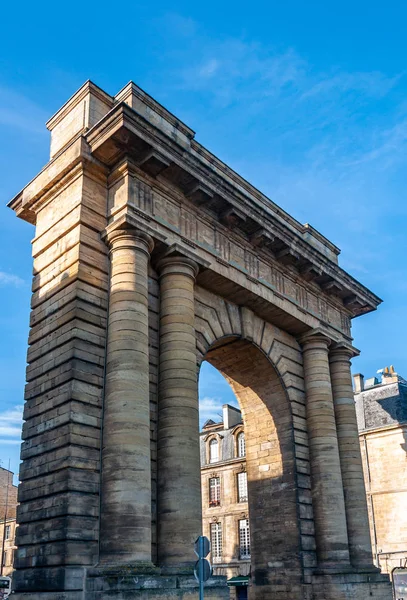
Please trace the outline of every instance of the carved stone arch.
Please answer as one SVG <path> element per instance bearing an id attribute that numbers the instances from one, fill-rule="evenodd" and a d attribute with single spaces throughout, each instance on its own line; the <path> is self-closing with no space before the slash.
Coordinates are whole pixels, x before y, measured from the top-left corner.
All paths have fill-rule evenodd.
<path id="1" fill-rule="evenodd" d="M 293 414 L 300 416 L 305 420 L 305 393 L 303 359 L 300 345 L 294 337 L 270 323 L 263 320 L 247 307 L 240 307 L 202 288 L 197 287 L 195 291 L 195 322 L 197 353 L 197 364 L 199 368 L 208 350 L 216 344 L 220 345 L 229 338 L 234 337 L 248 340 L 266 355 L 281 379 L 292 406 Z M 305 423 L 303 428 L 305 432 Z"/>
<path id="2" fill-rule="evenodd" d="M 247 445 L 246 456 L 246 470 L 248 474 L 249 505 L 252 516 L 251 532 L 253 553 L 252 560 L 254 579 L 262 589 L 264 573 L 271 580 L 279 577 L 279 567 L 269 568 L 261 556 L 261 547 L 270 545 L 272 536 L 283 546 L 288 544 L 299 560 L 296 568 L 303 578 L 309 571 L 308 565 L 315 565 L 315 544 L 312 521 L 312 501 L 309 491 L 311 486 L 305 413 L 305 398 L 302 355 L 297 339 L 261 318 L 248 308 L 235 305 L 198 286 L 195 291 L 195 321 L 198 367 L 205 358 L 221 372 L 232 388 L 241 406 Z M 280 565 L 285 563 L 284 550 L 279 557 L 277 552 L 273 560 Z M 238 424 L 232 431 L 233 436 L 244 428 Z M 262 412 L 256 423 L 252 410 Z M 276 492 L 271 490 L 281 490 L 281 496 L 276 505 Z M 267 411 L 262 406 L 261 397 L 268 405 Z M 269 540 L 264 532 L 268 526 L 270 531 Z M 250 370 L 257 372 L 258 376 L 250 377 Z M 269 507 L 264 514 L 259 506 Z M 267 377 L 261 382 L 262 374 L 267 372 Z M 247 396 L 253 392 L 253 403 Z M 258 455 L 253 458 L 254 446 Z M 274 520 L 281 510 L 280 518 Z"/>

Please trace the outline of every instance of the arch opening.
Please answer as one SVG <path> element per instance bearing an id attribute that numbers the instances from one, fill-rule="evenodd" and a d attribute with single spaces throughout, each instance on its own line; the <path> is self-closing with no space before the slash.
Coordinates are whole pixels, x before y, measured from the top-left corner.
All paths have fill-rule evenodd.
<path id="1" fill-rule="evenodd" d="M 234 413 L 230 417 L 224 407 L 222 423 L 211 420 L 201 434 L 201 461 L 204 466 L 202 471 L 204 530 L 206 535 L 222 530 L 222 545 L 225 550 L 222 564 L 242 556 L 245 534 L 244 527 L 246 518 L 250 535 L 250 563 L 249 599 L 264 598 L 280 585 L 294 587 L 292 598 L 296 598 L 295 587 L 300 598 L 302 578 L 299 523 L 297 511 L 297 493 L 293 425 L 290 404 L 283 384 L 276 369 L 268 357 L 250 341 L 234 336 L 229 336 L 219 340 L 210 346 L 204 359 L 221 373 L 231 387 L 241 412 L 241 422 L 233 422 Z M 207 495 L 211 493 L 210 485 L 214 486 L 219 478 L 219 493 L 228 494 L 223 512 L 214 506 L 207 510 L 205 504 Z M 239 510 L 239 486 L 244 492 L 243 471 L 247 478 L 247 510 Z M 210 444 L 219 448 L 219 463 L 210 462 Z M 232 470 L 233 476 L 227 475 L 228 483 L 222 482 L 224 469 Z M 231 550 L 229 534 L 237 540 Z M 230 597 L 239 598 L 237 587 Z M 223 574 L 229 575 L 226 569 Z"/>

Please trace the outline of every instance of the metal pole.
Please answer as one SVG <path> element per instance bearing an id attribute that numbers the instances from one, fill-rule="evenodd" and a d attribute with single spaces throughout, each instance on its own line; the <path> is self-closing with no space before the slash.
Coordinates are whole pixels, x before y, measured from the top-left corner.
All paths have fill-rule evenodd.
<path id="1" fill-rule="evenodd" d="M 199 574 L 199 600 L 204 600 L 204 595 L 203 566 L 202 562 L 203 564 L 204 545 L 204 541 L 203 536 L 200 536 L 199 541 L 199 561 L 200 565 Z"/>

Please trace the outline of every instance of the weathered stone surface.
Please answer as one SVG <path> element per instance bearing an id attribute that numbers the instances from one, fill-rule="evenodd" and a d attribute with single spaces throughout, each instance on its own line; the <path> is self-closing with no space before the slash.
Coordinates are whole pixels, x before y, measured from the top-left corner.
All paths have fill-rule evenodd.
<path id="1" fill-rule="evenodd" d="M 350 318 L 375 309 L 381 300 L 338 267 L 338 248 L 307 224 L 302 226 L 195 141 L 193 131 L 132 83 L 113 98 L 88 81 L 47 124 L 52 133 L 51 160 L 10 204 L 19 217 L 35 224 L 33 288 L 26 390 L 15 578 L 15 600 L 93 600 L 106 598 L 197 598 L 196 584 L 191 580 L 192 543 L 201 530 L 198 431 L 197 366 L 206 358 L 218 366 L 231 383 L 241 403 L 247 436 L 253 569 L 249 595 L 257 599 L 305 600 L 313 596 L 326 600 L 347 600 L 367 596 L 366 579 L 332 579 L 326 573 L 313 581 L 317 567 L 343 568 L 349 554 L 347 531 L 355 533 L 353 507 L 342 498 L 360 490 L 360 480 L 351 476 L 347 438 L 354 443 L 354 425 L 339 407 L 336 429 L 331 385 L 338 391 L 348 373 L 329 372 L 328 343 L 350 344 Z M 141 579 L 126 582 L 90 571 L 97 563 L 135 567 Z M 316 351 L 298 342 L 308 332 L 321 333 L 328 342 Z M 223 581 L 208 585 L 207 598 L 219 598 L 228 593 Z M 369 587 L 374 598 L 390 598 L 385 580 Z M 151 571 L 153 563 L 162 566 L 167 575 Z"/>
<path id="2" fill-rule="evenodd" d="M 407 557 L 406 545 L 407 531 L 406 505 L 407 501 L 407 473 L 405 468 L 407 447 L 407 385 L 404 379 L 396 374 L 392 375 L 383 375 L 382 382 L 372 387 L 362 388 L 355 396 L 358 420 L 360 444 L 368 502 L 370 529 L 375 562 L 383 572 L 391 573 L 392 569 L 405 564 Z"/>

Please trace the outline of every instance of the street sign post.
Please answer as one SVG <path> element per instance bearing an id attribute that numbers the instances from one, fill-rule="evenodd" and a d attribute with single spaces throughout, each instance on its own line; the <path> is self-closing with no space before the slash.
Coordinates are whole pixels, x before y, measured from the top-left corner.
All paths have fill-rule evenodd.
<path id="1" fill-rule="evenodd" d="M 195 541 L 194 546 L 194 550 L 197 556 L 198 556 L 198 560 L 195 564 L 194 573 L 195 577 L 199 583 L 199 600 L 204 600 L 204 582 L 210 578 L 212 572 L 212 568 L 209 562 L 206 558 L 210 551 L 210 543 L 208 539 L 204 536 L 199 536 L 199 538 Z"/>

